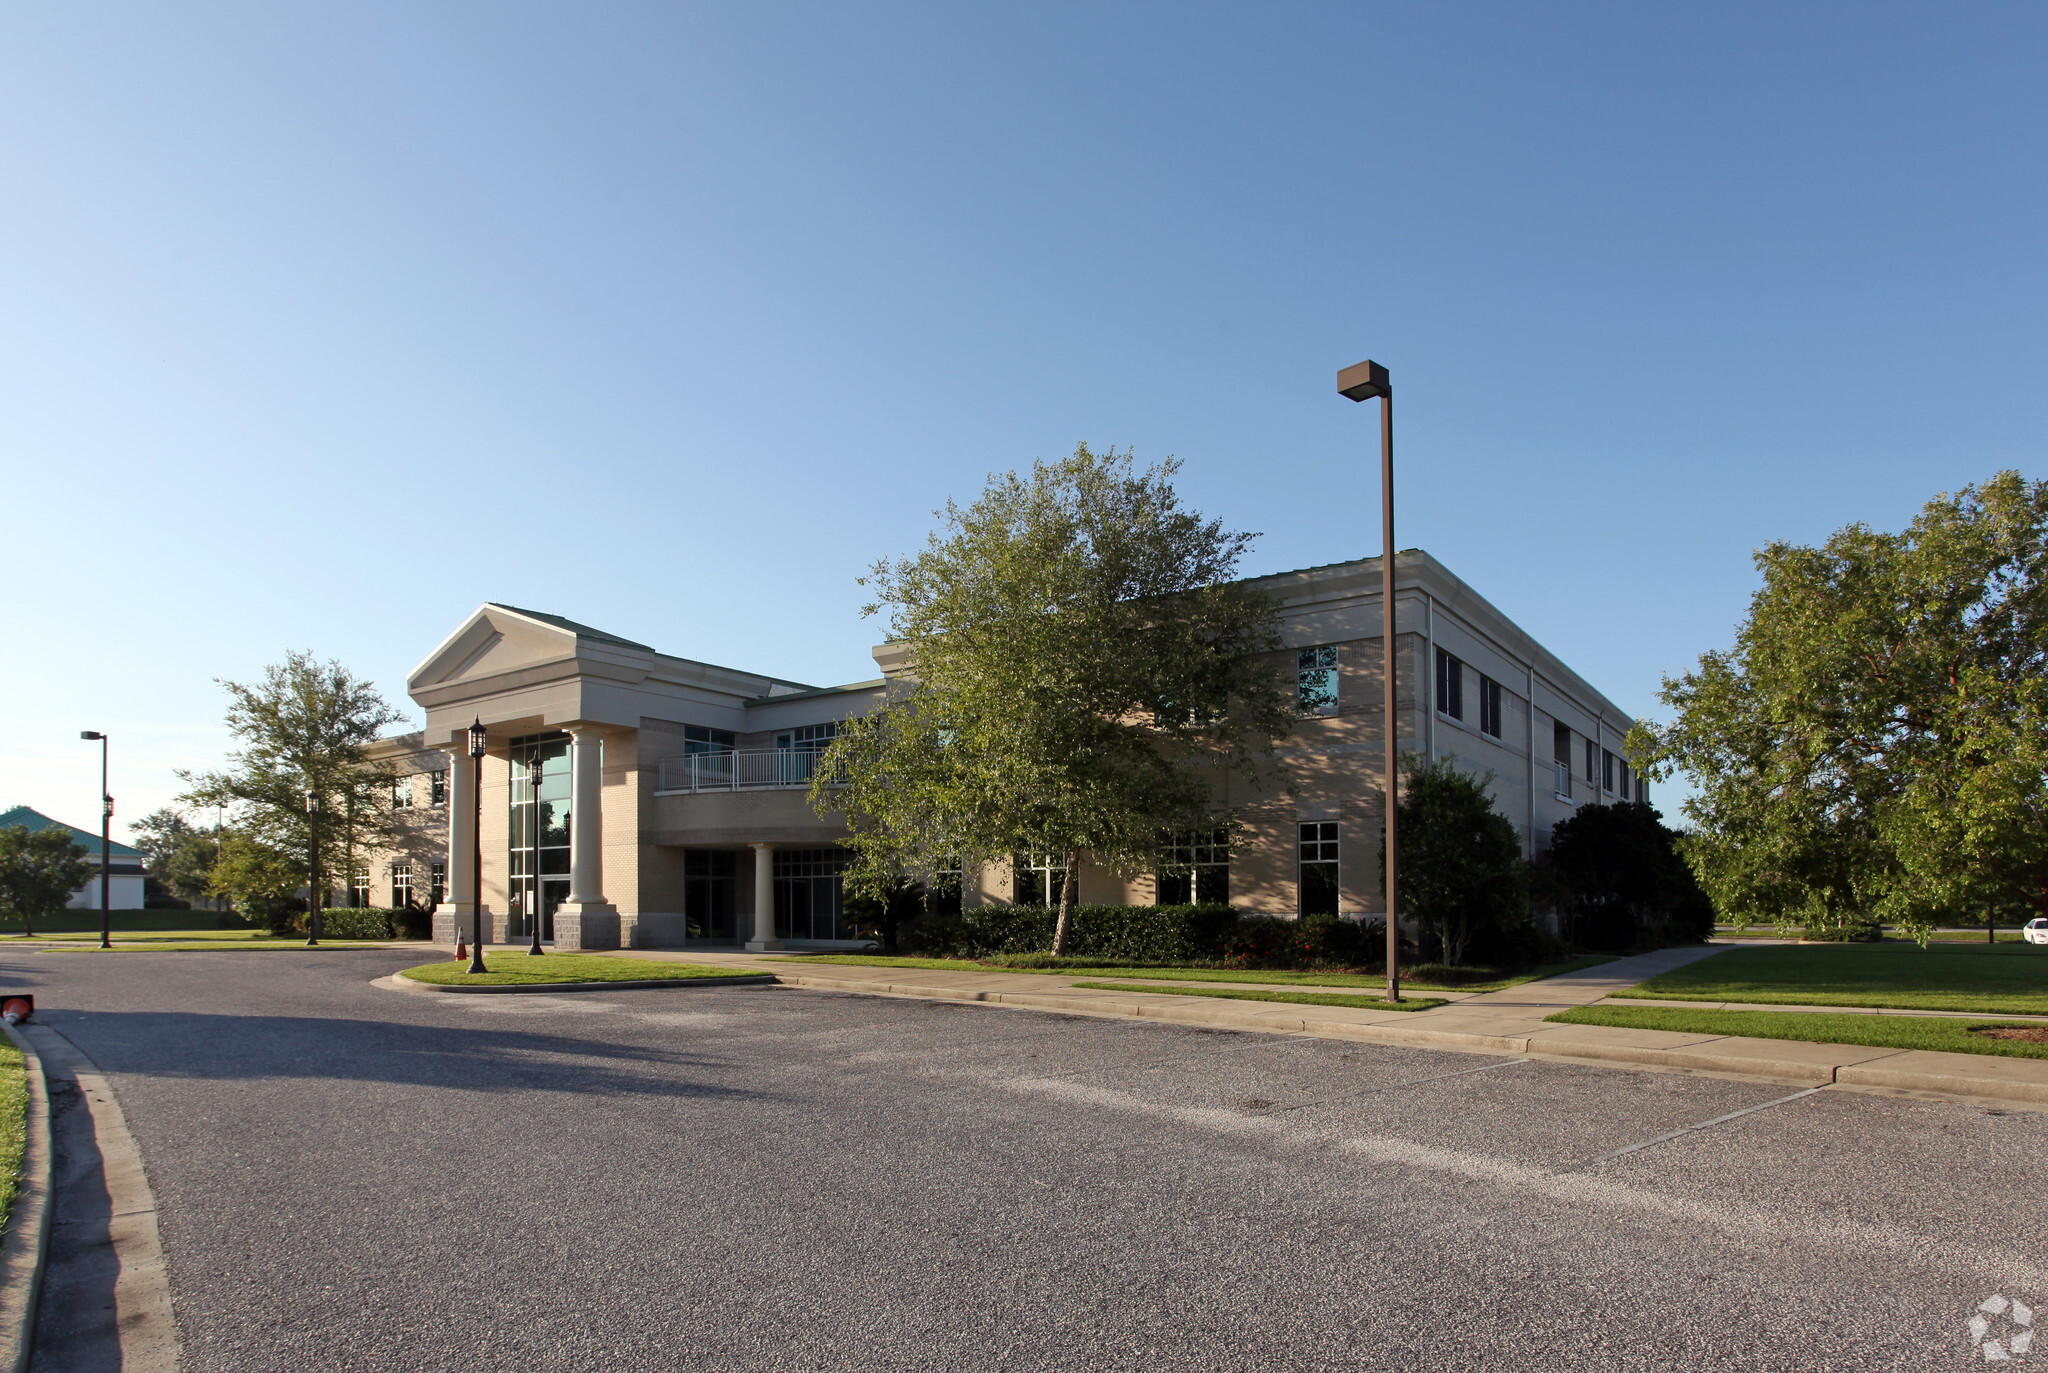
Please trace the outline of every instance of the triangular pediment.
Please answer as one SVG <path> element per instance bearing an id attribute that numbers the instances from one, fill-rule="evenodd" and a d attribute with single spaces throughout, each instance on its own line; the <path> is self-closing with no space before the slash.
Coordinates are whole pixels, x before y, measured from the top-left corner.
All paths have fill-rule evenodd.
<path id="1" fill-rule="evenodd" d="M 576 654 L 577 633 L 493 604 L 485 604 L 408 675 L 407 686 L 412 691 L 498 675 L 531 665 L 564 659 Z"/>

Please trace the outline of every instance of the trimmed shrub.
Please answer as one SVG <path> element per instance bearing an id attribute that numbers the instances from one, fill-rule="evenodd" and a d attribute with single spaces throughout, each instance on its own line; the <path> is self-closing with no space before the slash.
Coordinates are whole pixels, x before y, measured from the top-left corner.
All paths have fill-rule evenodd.
<path id="1" fill-rule="evenodd" d="M 339 939 L 365 939 L 386 940 L 394 938 L 390 911 L 377 908 L 360 908 L 336 907 L 323 909 L 321 913 L 321 929 L 324 937 Z"/>
<path id="2" fill-rule="evenodd" d="M 414 903 L 390 911 L 391 921 L 397 938 L 413 940 L 426 940 L 432 937 L 433 913 L 431 908 Z"/>
<path id="3" fill-rule="evenodd" d="M 218 912 L 216 919 L 217 927 L 223 929 L 247 929 L 255 927 L 256 922 L 232 910 Z"/>
<path id="4" fill-rule="evenodd" d="M 1068 955 L 1122 961 L 1166 963 L 1219 958 L 1223 936 L 1237 924 L 1237 915 L 1228 905 L 1133 906 L 1077 905 L 1072 912 Z M 964 912 L 957 920 L 958 951 L 969 957 L 1040 952 L 1050 949 L 1058 909 L 1044 906 L 984 907 Z"/>
<path id="5" fill-rule="evenodd" d="M 1225 966 L 1246 968 L 1349 967 L 1384 963 L 1385 922 L 1379 916 L 1357 921 L 1326 914 L 1291 920 L 1269 917 L 1255 917 L 1242 920 L 1224 934 L 1219 950 Z"/>

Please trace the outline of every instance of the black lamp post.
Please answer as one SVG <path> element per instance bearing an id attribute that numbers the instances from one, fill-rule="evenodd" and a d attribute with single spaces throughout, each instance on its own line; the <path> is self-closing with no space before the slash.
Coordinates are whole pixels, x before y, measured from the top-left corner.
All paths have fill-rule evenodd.
<path id="1" fill-rule="evenodd" d="M 473 761 L 472 870 L 472 906 L 473 914 L 470 974 L 484 974 L 488 972 L 482 951 L 481 926 L 482 914 L 481 887 L 481 797 L 482 767 L 488 744 L 488 732 L 477 717 L 468 731 L 469 752 Z"/>
<path id="2" fill-rule="evenodd" d="M 532 808 L 532 845 L 529 877 L 530 887 L 529 915 L 532 926 L 532 937 L 528 955 L 543 955 L 540 926 L 543 912 L 542 881 L 539 871 L 539 840 L 542 831 L 541 792 L 544 764 L 539 754 L 539 745 L 535 745 L 535 754 L 530 765 L 530 777 Z"/>
<path id="3" fill-rule="evenodd" d="M 1369 360 L 1339 371 L 1337 382 L 1339 394 L 1357 403 L 1377 397 L 1381 400 L 1383 535 L 1382 574 L 1382 623 L 1385 741 L 1385 882 L 1388 1000 L 1399 1002 L 1396 827 L 1398 766 L 1397 743 L 1396 660 L 1394 502 L 1390 375 L 1385 367 Z"/>
<path id="4" fill-rule="evenodd" d="M 309 893 L 308 946 L 318 945 L 321 917 L 324 896 L 319 846 L 320 797 L 318 791 L 309 788 L 305 793 L 305 804 L 309 829 Z"/>
<path id="5" fill-rule="evenodd" d="M 113 811 L 113 799 L 108 790 L 108 735 L 97 731 L 81 731 L 82 740 L 102 742 L 102 835 L 100 885 L 101 889 L 102 931 L 101 949 L 111 949 L 110 894 L 110 824 Z"/>

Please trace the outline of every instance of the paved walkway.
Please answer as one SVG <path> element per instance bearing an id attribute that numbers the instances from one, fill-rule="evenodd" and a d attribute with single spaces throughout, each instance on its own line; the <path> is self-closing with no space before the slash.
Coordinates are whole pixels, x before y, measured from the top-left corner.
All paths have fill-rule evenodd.
<path id="1" fill-rule="evenodd" d="M 2048 1060 L 1547 1022 L 1547 1017 L 1569 1007 L 1595 1004 L 1648 978 L 1725 951 L 1726 944 L 1659 951 L 1492 993 L 1416 993 L 1449 1004 L 1419 1012 L 1235 1000 L 1137 991 L 1082 990 L 1074 982 L 1115 980 L 1115 973 L 1061 975 L 829 964 L 782 956 L 708 951 L 628 950 L 618 956 L 744 966 L 774 973 L 784 985 L 870 995 L 972 1001 L 1085 1015 L 1155 1019 L 1185 1024 L 1470 1051 L 1623 1064 L 1758 1079 L 1801 1086 L 1825 1085 L 2048 1105 Z M 1361 988 L 1324 989 L 1357 994 Z"/>

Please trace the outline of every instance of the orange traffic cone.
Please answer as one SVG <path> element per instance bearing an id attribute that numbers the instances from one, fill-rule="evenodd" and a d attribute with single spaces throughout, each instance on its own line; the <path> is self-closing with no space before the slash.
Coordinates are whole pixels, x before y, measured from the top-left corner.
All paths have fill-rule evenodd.
<path id="1" fill-rule="evenodd" d="M 458 933 L 458 939 L 453 958 L 458 961 L 467 959 L 468 955 L 465 942 L 462 936 Z"/>

